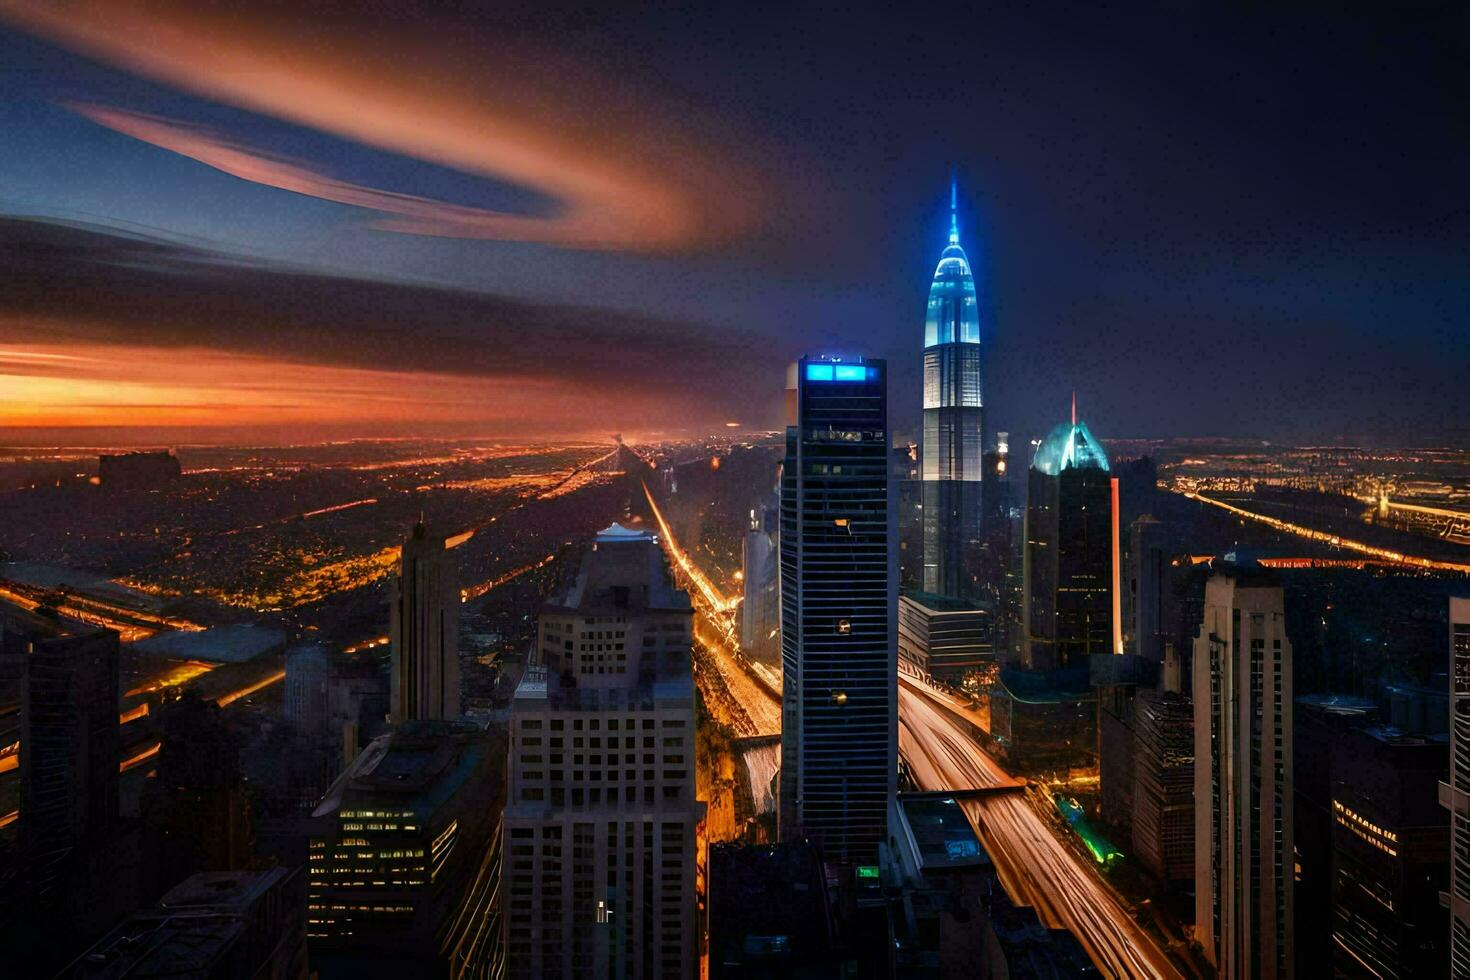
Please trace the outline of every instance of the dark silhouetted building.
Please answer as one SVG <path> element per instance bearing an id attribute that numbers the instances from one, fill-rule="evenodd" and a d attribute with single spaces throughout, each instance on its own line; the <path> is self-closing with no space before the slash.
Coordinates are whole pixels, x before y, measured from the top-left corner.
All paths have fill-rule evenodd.
<path id="1" fill-rule="evenodd" d="M 310 841 L 307 928 L 313 961 L 325 977 L 372 975 L 498 977 L 503 965 L 498 897 L 501 872 L 500 836 L 506 757 L 506 737 L 465 722 L 409 722 L 370 743 L 336 783 L 313 815 L 324 823 Z"/>
<path id="2" fill-rule="evenodd" d="M 923 431 L 921 451 L 923 551 L 922 591 L 963 599 L 980 599 L 979 553 L 982 535 L 983 425 L 982 352 L 978 303 L 973 275 L 966 255 L 959 243 L 956 189 L 952 183 L 952 217 L 949 241 L 936 268 L 927 303 L 923 360 Z"/>
<path id="3" fill-rule="evenodd" d="M 303 980 L 307 975 L 305 879 L 302 869 L 275 868 L 263 871 L 212 872 L 194 875 L 167 893 L 155 908 L 133 914 L 60 975 L 71 980 Z"/>
<path id="4" fill-rule="evenodd" d="M 1333 801 L 1335 794 L 1333 779 L 1337 742 L 1350 737 L 1354 729 L 1372 724 L 1378 714 L 1373 701 L 1345 695 L 1315 694 L 1295 698 L 1292 733 L 1293 793 L 1293 837 L 1295 848 L 1293 949 L 1298 973 L 1307 975 L 1335 957 L 1333 938 Z"/>
<path id="5" fill-rule="evenodd" d="M 155 897 L 172 885 L 197 872 L 221 872 L 246 868 L 252 856 L 249 810 L 243 786 L 238 744 L 217 704 L 187 693 L 182 699 L 165 705 L 162 715 L 162 734 L 155 778 L 147 780 L 142 806 L 144 819 L 143 868 L 146 896 Z"/>
<path id="6" fill-rule="evenodd" d="M 104 454 L 99 457 L 99 481 L 101 486 L 108 489 L 137 490 L 151 490 L 167 488 L 181 478 L 181 466 L 177 457 L 167 450 L 133 452 L 118 454 Z"/>
<path id="7" fill-rule="evenodd" d="M 571 587 L 542 607 L 536 658 L 526 671 L 512 701 L 509 796 L 504 825 L 507 906 L 505 928 L 510 978 L 688 977 L 697 970 L 699 925 L 696 908 L 696 835 L 705 807 L 696 797 L 696 723 L 691 654 L 692 607 L 687 593 L 675 587 L 657 535 L 613 525 L 598 534 Z"/>
<path id="8" fill-rule="evenodd" d="M 1144 514 L 1130 525 L 1130 538 L 1126 634 L 1133 652 L 1146 659 L 1160 664 L 1164 658 L 1164 645 L 1170 636 L 1166 615 L 1169 599 L 1167 592 L 1170 557 L 1163 542 L 1162 525 L 1152 515 Z"/>
<path id="9" fill-rule="evenodd" d="M 117 824 L 119 809 L 118 777 L 121 752 L 119 729 L 119 635 L 109 629 L 84 634 L 35 640 L 29 644 L 24 664 L 20 761 L 21 785 L 20 828 L 21 861 L 37 876 L 34 881 L 44 889 L 54 882 L 51 870 L 59 871 L 74 849 L 105 849 Z"/>
<path id="10" fill-rule="evenodd" d="M 1025 526 L 1024 587 L 1026 610 L 1026 638 L 1023 662 L 1028 669 L 1043 670 L 1080 666 L 1088 655 L 1121 653 L 1115 642 L 1115 483 L 1110 476 L 1108 456 L 1084 423 L 1078 422 L 1074 421 L 1056 426 L 1038 448 L 1028 475 Z"/>
<path id="11" fill-rule="evenodd" d="M 832 908 L 829 903 L 825 875 L 818 850 L 809 842 L 801 841 L 770 845 L 712 844 L 709 853 L 709 973 L 711 980 L 834 980 L 841 975 Z"/>
<path id="12" fill-rule="evenodd" d="M 1376 728 L 1353 730 L 1334 744 L 1331 847 L 1333 855 L 1332 916 L 1333 959 L 1337 976 L 1444 977 L 1449 969 L 1447 938 L 1448 916 L 1438 899 L 1448 882 L 1450 839 L 1447 816 L 1437 801 L 1437 785 L 1448 769 L 1449 749 L 1447 739 L 1408 735 L 1393 730 Z"/>
<path id="13" fill-rule="evenodd" d="M 390 612 L 392 716 L 395 722 L 414 720 L 452 720 L 460 716 L 460 671 L 458 659 L 458 632 L 461 598 L 455 561 L 443 536 L 430 534 L 420 521 L 402 547 L 397 578 L 394 583 Z"/>
<path id="14" fill-rule="evenodd" d="M 329 725 L 329 694 L 331 685 L 332 667 L 330 652 L 326 646 L 318 644 L 304 644 L 287 649 L 285 657 L 285 692 L 283 710 L 285 718 L 304 733 L 315 736 L 325 735 Z"/>
<path id="15" fill-rule="evenodd" d="M 872 360 L 834 361 L 803 357 L 790 371 L 787 389 L 788 422 L 781 494 L 782 635 L 784 698 L 778 826 L 781 840 L 818 839 L 825 859 L 840 864 L 872 864 L 886 832 L 888 803 L 896 789 L 896 573 L 889 491 L 889 459 L 885 362 Z"/>
<path id="16" fill-rule="evenodd" d="M 1285 636 L 1283 589 L 1258 566 L 1220 562 L 1206 586 L 1204 618 L 1194 647 L 1195 829 L 1196 937 L 1222 976 L 1289 977 L 1294 974 L 1293 932 L 1294 866 L 1291 642 Z"/>

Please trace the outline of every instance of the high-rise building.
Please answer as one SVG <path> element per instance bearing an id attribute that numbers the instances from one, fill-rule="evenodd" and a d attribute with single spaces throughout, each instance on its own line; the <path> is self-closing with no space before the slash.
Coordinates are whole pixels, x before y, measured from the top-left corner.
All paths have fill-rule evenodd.
<path id="1" fill-rule="evenodd" d="M 1373 975 L 1398 978 L 1445 976 L 1449 966 L 1446 912 L 1438 898 L 1447 881 L 1450 845 L 1446 814 L 1437 803 L 1436 785 L 1448 767 L 1447 741 L 1377 727 L 1355 730 L 1334 743 L 1332 773 L 1332 949 L 1337 976 Z"/>
<path id="2" fill-rule="evenodd" d="M 890 506 L 886 363 L 874 360 L 834 361 L 803 357 L 788 375 L 786 449 L 781 492 L 783 719 L 778 825 L 782 840 L 817 839 L 827 860 L 840 864 L 872 865 L 886 833 L 888 803 L 896 789 L 896 561 L 891 547 L 893 516 Z"/>
<path id="3" fill-rule="evenodd" d="M 85 846 L 105 850 L 118 818 L 120 745 L 119 724 L 119 635 L 109 629 L 79 635 L 40 639 L 30 642 L 24 663 L 20 743 L 21 800 L 20 815 L 20 857 L 43 888 L 73 849 Z"/>
<path id="4" fill-rule="evenodd" d="M 1204 618 L 1194 646 L 1195 832 L 1196 937 L 1221 976 L 1271 978 L 1293 976 L 1293 813 L 1291 644 L 1285 634 L 1284 591 L 1257 566 L 1218 561 L 1216 573 L 1207 581 Z"/>
<path id="5" fill-rule="evenodd" d="M 420 521 L 402 547 L 398 575 L 394 583 L 390 614 L 390 632 L 392 647 L 391 697 L 393 721 L 456 719 L 460 714 L 460 672 L 458 658 L 458 632 L 461 598 L 455 562 L 443 536 L 431 534 Z"/>
<path id="6" fill-rule="evenodd" d="M 239 746 L 217 703 L 188 692 L 177 700 L 165 703 L 162 712 L 162 735 L 155 778 L 148 779 L 142 795 L 143 833 L 143 877 L 146 896 L 154 897 L 193 874 L 206 871 L 226 872 L 246 867 L 253 856 L 250 812 L 239 760 Z"/>
<path id="7" fill-rule="evenodd" d="M 978 302 L 973 274 L 965 252 L 959 243 L 956 186 L 952 183 L 950 241 L 941 254 L 928 297 L 924 339 L 922 469 L 923 591 L 958 598 L 980 597 L 979 553 L 981 545 L 983 449 L 982 353 Z"/>
<path id="8" fill-rule="evenodd" d="M 1133 856 L 1157 879 L 1166 883 L 1189 882 L 1194 880 L 1194 756 L 1193 709 L 1189 699 L 1171 690 L 1141 693 L 1134 703 L 1134 744 L 1131 836 Z"/>
<path id="9" fill-rule="evenodd" d="M 1452 726 L 1450 733 L 1451 752 L 1450 781 L 1440 786 L 1440 801 L 1450 809 L 1451 833 L 1451 871 L 1448 897 L 1450 910 L 1450 975 L 1457 980 L 1470 977 L 1470 598 L 1451 597 L 1449 601 L 1449 634 L 1451 665 Z"/>
<path id="10" fill-rule="evenodd" d="M 1076 420 L 1075 402 L 1071 422 L 1056 426 L 1038 448 L 1028 475 L 1024 564 L 1025 626 L 1024 665 L 1034 671 L 1085 665 L 1086 655 L 1122 653 L 1116 634 L 1121 625 L 1116 621 L 1117 483 L 1110 477 L 1108 456 L 1084 423 Z"/>
<path id="11" fill-rule="evenodd" d="M 504 797 L 506 738 L 467 722 L 406 722 L 370 744 L 336 782 L 313 814 L 323 827 L 310 838 L 307 930 L 313 961 L 327 975 L 380 975 L 387 970 L 403 976 L 450 976 L 474 980 L 500 977 L 504 961 L 500 923 L 501 853 L 500 822 Z"/>
<path id="12" fill-rule="evenodd" d="M 779 553 L 779 512 L 778 495 L 773 493 L 751 509 L 749 526 L 744 539 L 742 552 L 743 600 L 741 606 L 741 648 L 755 659 L 773 666 L 780 661 L 780 576 Z"/>
<path id="13" fill-rule="evenodd" d="M 285 657 L 285 683 L 284 716 L 301 731 L 313 735 L 325 734 L 328 724 L 328 706 L 332 668 L 330 652 L 323 644 L 303 644 L 287 650 Z"/>
<path id="14" fill-rule="evenodd" d="M 510 978 L 690 977 L 698 962 L 695 881 L 696 829 L 704 814 L 695 788 L 695 716 L 691 656 L 692 607 L 687 593 L 675 588 L 656 535 L 614 525 L 599 534 L 568 591 L 545 606 L 540 617 L 537 658 L 527 669 L 512 701 L 509 793 L 504 826 L 507 963 Z"/>
<path id="15" fill-rule="evenodd" d="M 1168 631 L 1166 615 L 1168 556 L 1162 541 L 1162 524 L 1150 514 L 1143 514 L 1130 527 L 1127 634 L 1133 651 L 1145 659 L 1158 663 L 1164 660 L 1164 644 Z"/>

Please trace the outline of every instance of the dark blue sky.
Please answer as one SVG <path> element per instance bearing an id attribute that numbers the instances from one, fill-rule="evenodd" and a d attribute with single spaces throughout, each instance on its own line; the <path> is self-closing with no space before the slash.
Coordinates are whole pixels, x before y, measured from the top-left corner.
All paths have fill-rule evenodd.
<path id="1" fill-rule="evenodd" d="M 1291 4 L 1227 9 L 1158 4 L 948 6 L 875 12 L 807 6 L 621 14 L 443 4 L 352 19 L 303 6 L 275 13 L 159 3 L 147 18 L 84 2 L 63 21 L 37 6 L 0 1 L 0 210 L 156 236 L 231 262 L 231 286 L 285 304 L 283 270 L 444 287 L 431 321 L 325 309 L 313 291 L 269 339 L 225 297 L 179 304 L 177 267 L 107 261 L 108 295 L 87 299 L 83 326 L 61 289 L 35 290 L 0 320 L 0 341 L 183 345 L 194 321 L 200 345 L 338 367 L 466 373 L 493 379 L 512 360 L 516 377 L 606 387 L 609 425 L 646 432 L 738 420 L 777 425 L 782 361 L 805 349 L 864 351 L 895 360 L 901 425 L 916 414 L 923 302 L 947 225 L 947 173 L 959 169 L 963 239 L 980 277 L 992 427 L 1034 436 L 1064 415 L 1071 389 L 1099 436 L 1250 434 L 1293 440 L 1470 441 L 1462 407 L 1470 350 L 1470 126 L 1466 16 L 1453 4 L 1329 13 Z M 457 290 L 484 293 L 545 310 L 546 330 L 519 329 Z M 84 284 L 97 253 L 74 247 L 53 253 Z M 566 427 L 549 394 L 545 429 Z M 366 328 L 399 341 L 354 342 Z"/>

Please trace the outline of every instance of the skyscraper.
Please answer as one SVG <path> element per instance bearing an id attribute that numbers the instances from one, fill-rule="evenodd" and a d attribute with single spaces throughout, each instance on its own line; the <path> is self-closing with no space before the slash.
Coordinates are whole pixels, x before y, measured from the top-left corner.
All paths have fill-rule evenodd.
<path id="1" fill-rule="evenodd" d="M 390 614 L 390 631 L 392 647 L 391 708 L 393 721 L 456 719 L 460 714 L 460 675 L 458 659 L 458 628 L 461 600 L 455 563 L 442 536 L 430 534 L 420 521 L 402 547 L 398 576 L 394 583 Z"/>
<path id="2" fill-rule="evenodd" d="M 1222 977 L 1282 978 L 1293 975 L 1293 817 L 1291 644 L 1285 635 L 1283 592 L 1258 566 L 1224 562 L 1206 584 L 1205 613 L 1194 647 L 1195 834 L 1196 937 Z"/>
<path id="3" fill-rule="evenodd" d="M 307 930 L 314 964 L 327 976 L 399 975 L 471 978 L 498 977 L 504 963 L 500 924 L 501 856 L 500 820 L 504 803 L 506 739 L 499 730 L 486 731 L 469 722 L 411 721 L 374 740 L 332 786 L 313 814 L 318 828 L 310 838 Z"/>
<path id="4" fill-rule="evenodd" d="M 118 715 L 119 697 L 119 635 L 112 630 L 100 630 L 84 634 L 31 641 L 24 662 L 20 762 L 21 781 L 20 854 L 41 888 L 50 887 L 72 849 L 85 847 L 105 852 L 118 817 L 120 742 Z"/>
<path id="5" fill-rule="evenodd" d="M 1023 580 L 1025 627 L 1023 661 L 1029 669 L 1046 670 L 1079 666 L 1087 655 L 1121 653 L 1115 638 L 1116 564 L 1116 482 L 1110 478 L 1108 456 L 1085 424 L 1076 420 L 1075 402 L 1071 422 L 1055 426 L 1038 448 L 1028 475 Z"/>
<path id="6" fill-rule="evenodd" d="M 509 792 L 505 815 L 507 976 L 511 978 L 685 978 L 694 974 L 698 958 L 695 877 L 696 830 L 705 809 L 696 797 L 694 693 L 691 658 L 692 607 L 687 593 L 674 587 L 656 535 L 614 525 L 598 534 L 569 590 L 546 605 L 541 613 L 536 661 L 529 665 L 512 702 Z"/>
<path id="7" fill-rule="evenodd" d="M 1165 614 L 1165 595 L 1168 561 L 1162 541 L 1162 524 L 1150 514 L 1144 514 L 1131 524 L 1131 535 L 1128 586 L 1129 633 L 1133 652 L 1154 663 L 1162 663 L 1166 629 Z"/>
<path id="8" fill-rule="evenodd" d="M 1451 976 L 1458 980 L 1470 977 L 1470 598 L 1453 598 L 1449 599 L 1449 628 L 1452 711 L 1450 784 L 1440 786 L 1440 800 L 1450 808 L 1451 829 L 1450 922 L 1450 958 Z"/>
<path id="9" fill-rule="evenodd" d="M 1134 746 L 1131 836 L 1134 857 L 1157 879 L 1164 882 L 1186 882 L 1194 879 L 1194 756 L 1193 713 L 1190 699 L 1166 688 L 1140 694 L 1134 705 Z"/>
<path id="10" fill-rule="evenodd" d="M 896 565 L 892 542 L 885 361 L 834 361 L 802 357 L 788 374 L 786 449 L 781 492 L 782 649 L 784 674 L 782 759 L 778 819 L 781 838 L 810 837 L 820 842 L 827 860 L 842 864 L 873 864 L 886 831 L 888 801 L 896 789 Z"/>
<path id="11" fill-rule="evenodd" d="M 925 321 L 922 453 L 923 591 L 958 598 L 976 599 L 980 594 L 978 560 L 981 543 L 983 444 L 982 353 L 977 295 L 970 264 L 959 242 L 956 187 L 952 181 L 950 241 L 941 254 L 929 294 Z"/>

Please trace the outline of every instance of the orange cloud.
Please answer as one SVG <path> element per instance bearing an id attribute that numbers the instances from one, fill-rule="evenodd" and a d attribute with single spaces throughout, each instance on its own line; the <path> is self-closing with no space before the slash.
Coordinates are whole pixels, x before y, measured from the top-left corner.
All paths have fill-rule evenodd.
<path id="1" fill-rule="evenodd" d="M 95 0 L 58 4 L 0 0 L 0 15 L 22 28 L 147 77 L 217 100 L 386 150 L 531 188 L 560 202 L 560 213 L 546 218 L 508 215 L 348 184 L 166 120 L 103 109 L 87 110 L 91 118 L 249 180 L 394 214 L 382 226 L 401 232 L 527 241 L 582 248 L 673 250 L 721 240 L 747 230 L 754 218 L 752 183 L 706 149 L 703 139 L 670 125 L 645 103 L 620 104 L 612 93 L 626 89 L 620 80 L 597 79 L 580 66 L 565 66 L 517 38 L 460 46 L 441 38 L 432 42 L 327 14 L 307 15 L 293 6 L 225 11 L 210 4 Z"/>
<path id="2" fill-rule="evenodd" d="M 44 343 L 0 345 L 0 427 L 64 428 L 80 426 L 282 427 L 442 423 L 511 425 L 548 422 L 561 425 L 607 412 L 609 393 L 537 378 L 482 378 L 432 372 L 399 372 L 327 366 L 199 348 Z M 652 405 L 628 404 L 631 417 L 649 411 Z"/>

